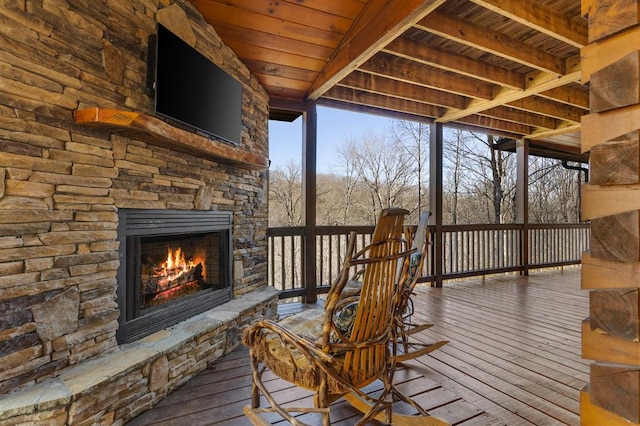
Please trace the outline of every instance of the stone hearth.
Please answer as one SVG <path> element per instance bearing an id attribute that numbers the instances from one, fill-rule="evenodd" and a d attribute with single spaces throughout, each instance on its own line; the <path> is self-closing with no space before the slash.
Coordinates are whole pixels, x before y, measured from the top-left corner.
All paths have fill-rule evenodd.
<path id="1" fill-rule="evenodd" d="M 62 424 L 93 423 L 98 420 L 110 424 L 119 419 L 128 419 L 150 408 L 167 394 L 210 365 L 212 361 L 230 352 L 238 346 L 241 328 L 254 321 L 275 316 L 277 312 L 277 292 L 271 288 L 266 287 L 240 297 L 181 323 L 175 327 L 159 332 L 133 343 L 121 346 L 117 352 L 88 361 L 79 366 L 65 371 L 55 378 L 47 380 L 24 391 L 0 400 L 0 424 L 33 424 L 37 423 Z"/>

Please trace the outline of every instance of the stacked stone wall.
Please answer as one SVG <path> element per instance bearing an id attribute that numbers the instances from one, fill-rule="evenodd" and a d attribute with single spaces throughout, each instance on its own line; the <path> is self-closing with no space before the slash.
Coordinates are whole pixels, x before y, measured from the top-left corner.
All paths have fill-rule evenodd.
<path id="1" fill-rule="evenodd" d="M 243 84 L 243 115 L 242 144 L 238 149 L 267 155 L 268 98 L 265 91 L 188 0 L 107 0 L 85 1 L 49 0 L 6 0 L 0 8 L 0 367 L 0 398 L 56 377 L 90 360 L 119 351 L 115 336 L 119 311 L 116 300 L 116 272 L 118 267 L 117 216 L 118 208 L 226 210 L 233 212 L 234 295 L 248 294 L 266 284 L 267 220 L 266 170 L 251 170 L 132 139 L 102 130 L 74 124 L 73 111 L 80 108 L 99 107 L 153 113 L 153 100 L 146 92 L 147 41 L 160 21 Z M 179 380 L 192 374 L 185 371 L 201 361 L 174 361 L 167 355 L 167 366 Z M 118 398 L 134 398 L 136 377 L 143 372 L 130 375 Z"/>

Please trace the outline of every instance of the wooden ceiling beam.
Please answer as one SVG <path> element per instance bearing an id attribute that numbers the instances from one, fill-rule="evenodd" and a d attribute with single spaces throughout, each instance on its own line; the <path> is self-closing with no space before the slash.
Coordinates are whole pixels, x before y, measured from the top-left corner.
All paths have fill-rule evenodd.
<path id="1" fill-rule="evenodd" d="M 391 2 L 387 0 L 371 0 L 351 27 L 333 55 L 309 90 L 307 96 L 308 100 L 316 100 L 325 92 L 370 58 L 384 46 L 445 2 L 447 0 L 404 0 L 400 2 Z"/>
<path id="2" fill-rule="evenodd" d="M 487 82 L 492 84 L 496 84 L 516 90 L 523 89 L 525 85 L 525 76 L 518 73 L 461 55 L 457 55 L 433 48 L 425 43 L 421 43 L 404 37 L 400 37 L 387 45 L 382 51 L 397 56 L 430 66 L 453 72 Z"/>
<path id="3" fill-rule="evenodd" d="M 580 123 L 581 118 L 585 111 L 581 109 L 554 101 L 536 96 L 531 96 L 509 102 L 506 105 L 514 108 L 539 114 L 554 118 L 563 121 L 569 121 L 575 123 Z"/>
<path id="4" fill-rule="evenodd" d="M 477 115 L 492 117 L 516 123 L 525 124 L 529 126 L 547 129 L 554 129 L 559 125 L 559 121 L 553 118 L 503 106 L 499 106 L 482 111 Z"/>
<path id="5" fill-rule="evenodd" d="M 351 103 L 335 99 L 325 98 L 323 97 L 318 99 L 317 105 L 322 106 L 361 113 L 377 115 L 403 121 L 409 120 L 426 123 L 431 123 L 433 122 L 432 118 L 410 114 L 404 112 L 387 110 L 371 106 Z"/>
<path id="6" fill-rule="evenodd" d="M 529 126 L 522 124 L 514 123 L 490 117 L 475 115 L 464 117 L 456 122 L 459 123 L 470 125 L 484 129 L 485 132 L 492 134 L 497 134 L 498 131 L 507 132 L 511 134 L 525 135 L 530 133 L 532 128 Z"/>
<path id="7" fill-rule="evenodd" d="M 494 86 L 484 82 L 455 74 L 387 54 L 381 53 L 372 58 L 360 66 L 359 69 L 368 73 L 384 76 L 409 83 L 432 88 L 464 96 L 488 100 L 492 98 L 494 93 Z"/>
<path id="8" fill-rule="evenodd" d="M 558 76 L 565 74 L 566 68 L 563 59 L 514 39 L 506 35 L 487 28 L 477 26 L 465 21 L 435 11 L 418 22 L 415 26 L 423 30 L 457 42 L 498 56 L 543 72 L 554 74 Z"/>
<path id="9" fill-rule="evenodd" d="M 441 115 L 444 110 L 444 108 L 399 98 L 377 95 L 367 92 L 339 86 L 335 86 L 323 95 L 323 99 L 331 99 L 355 104 L 371 106 L 386 110 L 406 112 L 410 114 L 431 118 Z"/>
<path id="10" fill-rule="evenodd" d="M 448 128 L 453 128 L 467 131 L 472 132 L 490 134 L 496 136 L 507 138 L 515 139 L 519 139 L 523 136 L 517 133 L 513 133 L 506 130 L 494 129 L 489 129 L 475 125 L 458 122 L 456 123 L 452 123 L 447 125 Z"/>
<path id="11" fill-rule="evenodd" d="M 473 99 L 465 110 L 459 111 L 450 110 L 443 116 L 436 121 L 445 123 L 450 121 L 454 121 L 466 116 L 478 113 L 482 111 L 530 96 L 535 95 L 541 92 L 568 84 L 579 80 L 581 76 L 579 66 L 575 66 L 568 74 L 558 77 L 553 74 L 541 72 L 533 73 L 531 75 L 526 89 L 522 91 L 516 91 L 505 88 L 500 89 L 494 98 L 490 100 Z"/>
<path id="12" fill-rule="evenodd" d="M 589 109 L 589 91 L 583 91 L 575 90 L 568 86 L 563 86 L 538 93 L 538 96 L 554 101 L 555 101 L 578 108 L 584 109 L 586 114 Z"/>
<path id="13" fill-rule="evenodd" d="M 556 14 L 553 10 L 537 2 L 530 2 L 518 0 L 470 0 L 474 3 L 478 5 L 526 26 L 530 27 L 542 33 L 578 48 L 584 47 L 588 42 L 588 31 L 586 18 L 581 25 L 570 19 Z"/>
<path id="14" fill-rule="evenodd" d="M 355 71 L 341 81 L 338 85 L 343 87 L 347 87 L 358 90 L 415 101 L 448 108 L 464 109 L 469 100 L 466 97 L 445 92 L 426 87 L 408 83 L 376 75 Z"/>
<path id="15" fill-rule="evenodd" d="M 578 123 L 565 122 L 560 124 L 557 128 L 553 129 L 535 129 L 535 131 L 529 134 L 524 136 L 524 138 L 536 140 L 537 139 L 543 139 L 564 134 L 571 133 L 579 132 L 581 127 L 582 126 Z"/>

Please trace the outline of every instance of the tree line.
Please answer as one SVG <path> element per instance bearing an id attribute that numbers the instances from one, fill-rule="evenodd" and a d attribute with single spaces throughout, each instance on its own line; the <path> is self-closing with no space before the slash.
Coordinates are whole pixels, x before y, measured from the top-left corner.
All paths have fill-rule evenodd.
<path id="1" fill-rule="evenodd" d="M 332 173 L 317 175 L 317 225 L 373 225 L 382 208 L 401 207 L 411 211 L 408 223 L 416 223 L 421 212 L 429 209 L 429 124 L 393 120 L 383 134 L 368 133 L 342 141 L 336 148 Z M 443 220 L 445 224 L 514 223 L 516 216 L 516 155 L 512 153 L 495 149 L 493 136 L 446 128 L 443 141 Z M 529 162 L 529 222 L 534 223 L 574 223 L 580 221 L 580 187 L 584 177 L 581 172 L 564 168 L 559 160 L 531 156 Z M 291 160 L 285 166 L 271 169 L 269 179 L 270 226 L 297 226 L 302 224 L 302 171 L 300 162 Z"/>

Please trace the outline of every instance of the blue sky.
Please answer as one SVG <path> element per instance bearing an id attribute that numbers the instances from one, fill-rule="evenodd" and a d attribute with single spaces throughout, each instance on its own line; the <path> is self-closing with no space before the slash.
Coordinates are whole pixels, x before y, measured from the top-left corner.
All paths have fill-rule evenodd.
<path id="1" fill-rule="evenodd" d="M 329 173 L 335 161 L 334 151 L 336 147 L 346 140 L 357 138 L 367 133 L 384 134 L 391 119 L 379 116 L 323 107 L 317 107 L 318 125 L 317 168 L 319 173 Z M 293 159 L 301 164 L 302 146 L 302 119 L 298 118 L 293 123 L 272 121 L 269 122 L 269 135 L 271 168 L 284 168 L 288 160 Z"/>

